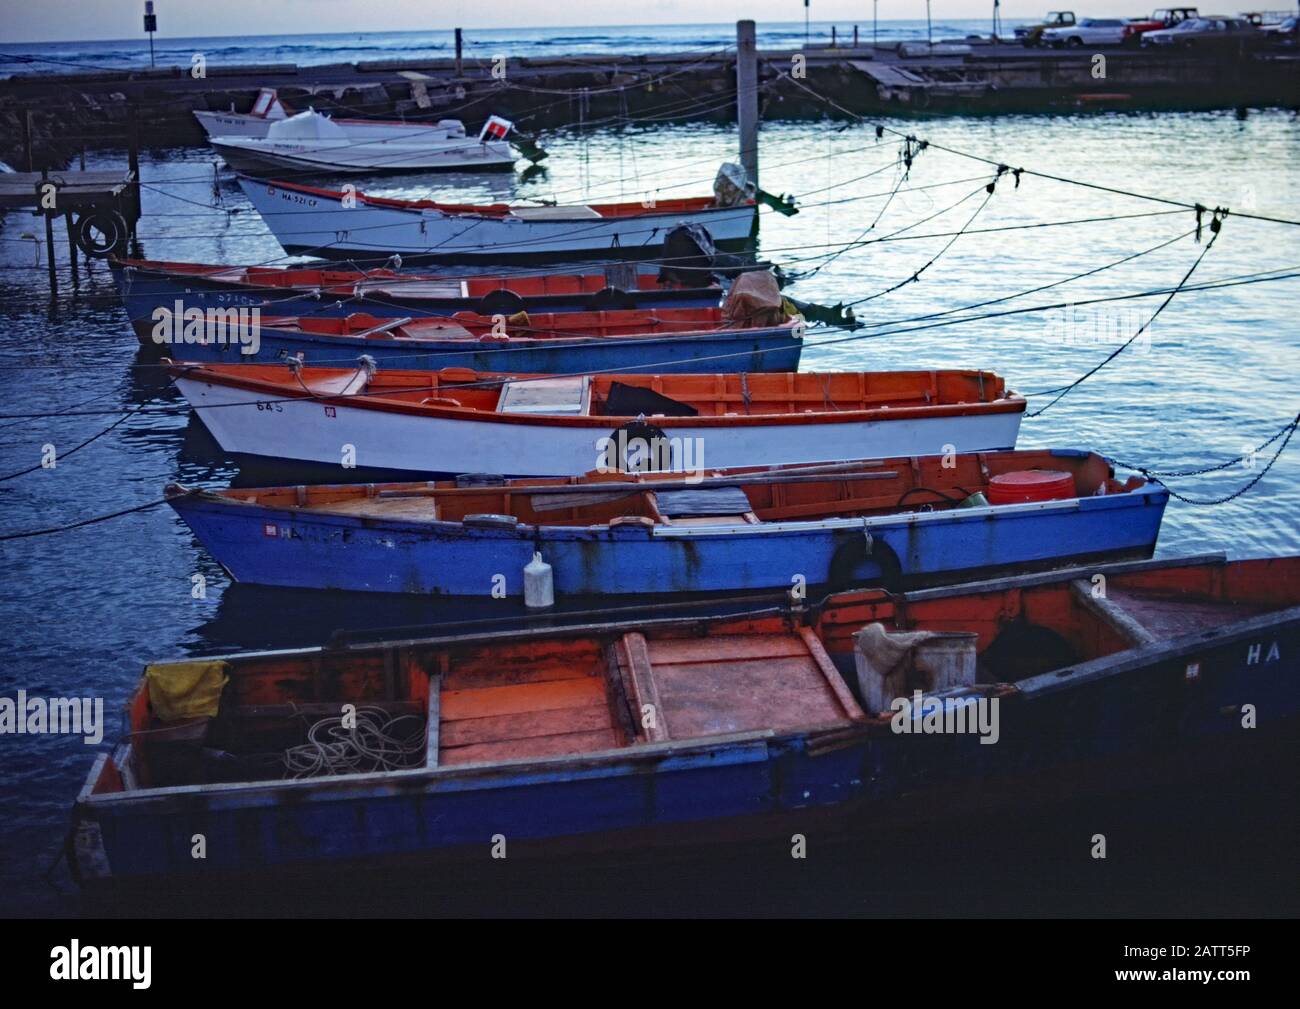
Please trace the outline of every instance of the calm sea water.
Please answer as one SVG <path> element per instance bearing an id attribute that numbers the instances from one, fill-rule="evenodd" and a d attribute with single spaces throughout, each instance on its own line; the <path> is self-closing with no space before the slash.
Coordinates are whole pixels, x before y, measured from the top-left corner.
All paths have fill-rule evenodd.
<path id="1" fill-rule="evenodd" d="M 761 240 L 766 257 L 809 274 L 791 289 L 797 297 L 831 303 L 877 295 L 932 262 L 917 281 L 862 305 L 866 339 L 819 333 L 804 355 L 805 369 L 991 367 L 1028 392 L 1060 386 L 1087 371 L 1115 348 L 1118 331 L 1144 320 L 1160 302 L 1153 296 L 1070 313 L 1014 315 L 910 332 L 908 320 L 1012 295 L 1100 267 L 1191 230 L 1191 212 L 1061 227 L 1060 221 L 1162 210 L 1150 203 L 1025 176 L 1018 189 L 1006 178 L 972 227 L 998 230 L 965 235 L 938 255 L 982 199 L 987 167 L 931 148 L 919 155 L 895 199 L 898 146 L 862 126 L 768 123 L 762 133 L 762 183 L 769 191 L 799 194 L 804 208 L 795 218 L 764 216 Z M 169 510 L 155 509 L 63 534 L 0 544 L 0 616 L 6 635 L 0 695 L 104 696 L 113 737 L 127 693 L 149 659 L 319 641 L 335 628 L 429 621 L 448 615 L 436 602 L 351 599 L 233 588 Z M 64 454 L 56 468 L 0 481 L 0 533 L 53 526 L 155 500 L 167 481 L 220 486 L 238 475 L 201 428 L 178 409 L 178 398 L 138 353 L 106 268 L 93 264 L 73 286 L 61 241 L 57 250 L 62 295 L 52 304 L 30 235 L 40 231 L 34 218 L 11 212 L 0 223 L 0 414 L 150 407 L 73 455 L 67 451 L 116 420 L 115 415 L 0 420 L 0 477 L 36 465 L 47 442 Z M 1169 470 L 1228 459 L 1265 440 L 1299 410 L 1298 280 L 1179 295 L 1142 340 L 1023 431 L 1024 446 L 1079 446 Z M 1241 117 L 1224 113 L 937 120 L 908 126 L 934 144 L 1109 186 L 1292 217 L 1300 184 L 1300 125 L 1292 114 L 1270 110 Z M 449 177 L 376 181 L 374 192 L 476 201 L 529 197 L 565 199 L 706 191 L 718 162 L 735 157 L 735 132 L 708 124 L 546 136 L 546 173 L 532 179 Z M 66 874 L 41 877 L 57 856 L 68 811 L 94 753 L 78 740 L 48 736 L 0 739 L 0 910 L 61 914 L 75 908 Z M 146 152 L 142 251 L 154 258 L 241 263 L 275 261 L 282 253 L 232 183 L 215 177 L 210 150 L 193 148 Z M 1300 550 L 1300 451 L 1291 451 L 1251 493 L 1219 507 L 1170 506 L 1159 546 L 1162 555 L 1221 550 L 1238 557 Z M 1176 283 L 1203 248 L 1189 235 L 1161 250 L 1053 290 L 999 304 L 998 309 L 1150 291 Z M 1210 281 L 1300 266 L 1300 228 L 1231 218 L 1193 279 Z M 1170 481 L 1175 490 L 1197 499 L 1226 495 L 1253 475 L 1238 466 L 1217 475 Z M 894 239 L 827 256 L 861 235 Z M 121 166 L 121 152 L 102 152 L 90 167 Z M 207 599 L 190 597 L 195 572 L 207 577 Z"/>
<path id="2" fill-rule="evenodd" d="M 156 64 L 189 66 L 193 53 L 202 52 L 210 64 L 291 63 L 313 65 L 373 60 L 448 58 L 454 54 L 454 33 L 451 29 L 434 31 L 339 33 L 243 37 L 154 38 Z M 634 27 L 466 29 L 463 37 L 466 57 L 487 60 L 500 53 L 513 57 L 538 57 L 580 54 L 627 54 L 712 50 L 735 45 L 735 23 Z M 149 67 L 149 41 L 144 37 L 112 41 L 31 43 L 5 39 L 0 55 L 0 73 L 136 68 Z M 760 23 L 757 42 L 761 48 L 792 48 L 806 41 L 830 42 L 832 23 L 812 22 L 806 35 L 803 22 Z M 926 20 L 879 20 L 875 36 L 882 43 L 926 38 Z M 931 29 L 935 40 L 989 32 L 988 20 L 934 20 Z M 869 14 L 858 23 L 863 44 L 874 36 Z M 853 23 L 835 23 L 840 42 L 851 40 Z"/>

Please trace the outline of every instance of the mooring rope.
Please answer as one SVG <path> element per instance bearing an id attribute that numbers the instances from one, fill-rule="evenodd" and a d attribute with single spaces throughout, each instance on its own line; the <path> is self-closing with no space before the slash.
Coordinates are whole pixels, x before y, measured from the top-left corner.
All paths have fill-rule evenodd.
<path id="1" fill-rule="evenodd" d="M 286 749 L 283 754 L 284 777 L 297 779 L 325 775 L 350 774 L 407 769 L 422 764 L 426 740 L 426 720 L 420 716 L 411 714 L 391 716 L 382 707 L 358 707 L 353 714 L 328 717 L 313 723 L 307 732 L 307 742 Z"/>

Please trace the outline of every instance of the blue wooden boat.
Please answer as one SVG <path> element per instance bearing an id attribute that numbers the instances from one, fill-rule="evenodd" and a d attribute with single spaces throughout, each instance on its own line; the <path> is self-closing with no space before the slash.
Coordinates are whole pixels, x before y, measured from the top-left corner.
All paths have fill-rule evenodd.
<path id="1" fill-rule="evenodd" d="M 1169 493 L 1160 485 L 1135 476 L 1120 482 L 1105 458 L 1079 450 L 995 452 L 679 474 L 595 473 L 576 478 L 316 486 L 200 491 L 169 485 L 168 500 L 214 558 L 239 582 L 302 588 L 505 598 L 523 595 L 524 569 L 537 553 L 551 567 L 556 595 L 628 595 L 737 592 L 872 583 L 912 586 L 958 580 L 974 573 L 1151 556 Z M 1050 497 L 1015 490 L 1024 479 L 1053 487 Z"/>
<path id="2" fill-rule="evenodd" d="M 911 816 L 959 815 L 974 803 L 1025 805 L 1028 787 L 1048 784 L 1057 798 L 1130 784 L 1163 763 L 1196 774 L 1195 753 L 1215 762 L 1234 751 L 1257 757 L 1295 728 L 1300 700 L 1300 556 L 1228 563 L 1222 557 L 1077 568 L 899 595 L 876 590 L 839 594 L 810 609 L 776 609 L 739 616 L 642 621 L 225 656 L 150 666 L 129 705 L 128 733 L 113 753 L 98 756 L 73 811 L 68 853 L 77 880 L 95 890 L 185 878 L 190 882 L 365 860 L 528 858 L 579 845 L 599 850 L 763 835 L 789 850 L 791 828 L 807 835 L 862 814 L 873 830 Z M 192 857 L 197 834 L 204 838 L 205 858 Z M 884 711 L 870 700 L 895 692 Z M 886 651 L 907 661 L 879 664 Z"/>
<path id="3" fill-rule="evenodd" d="M 599 272 L 466 276 L 405 272 L 384 268 L 241 266 L 115 258 L 109 262 L 124 306 L 140 342 L 151 346 L 156 309 L 201 309 L 260 308 L 264 316 L 334 318 L 360 313 L 383 318 L 419 318 L 469 312 L 490 316 L 522 312 L 573 312 L 660 307 L 693 308 L 717 307 L 724 291 L 716 282 L 683 286 L 629 264 Z"/>
<path id="4" fill-rule="evenodd" d="M 489 317 L 463 311 L 445 318 L 383 318 L 361 313 L 336 318 L 284 318 L 263 316 L 248 339 L 216 339 L 208 342 L 158 343 L 156 347 L 178 359 L 204 362 L 271 363 L 294 359 L 317 366 L 353 366 L 363 354 L 379 364 L 404 369 L 470 368 L 476 371 L 513 370 L 539 374 L 571 374 L 649 371 L 668 374 L 797 371 L 805 326 L 798 314 L 777 325 L 742 327 L 731 325 L 719 307 L 578 312 Z M 157 340 L 171 340 L 169 325 L 162 324 Z"/>

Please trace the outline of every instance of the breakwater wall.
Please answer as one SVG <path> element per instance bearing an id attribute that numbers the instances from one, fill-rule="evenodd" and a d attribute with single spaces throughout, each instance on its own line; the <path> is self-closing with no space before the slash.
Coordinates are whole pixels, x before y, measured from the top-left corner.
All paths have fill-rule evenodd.
<path id="1" fill-rule="evenodd" d="M 394 60 L 305 67 L 288 64 L 226 66 L 211 64 L 197 52 L 192 65 L 141 70 L 16 75 L 0 81 L 0 157 L 21 169 L 65 166 L 83 149 L 129 146 L 132 132 L 142 146 L 165 146 L 203 142 L 192 110 L 248 110 L 259 87 L 275 87 L 286 105 L 353 117 L 429 121 L 457 117 L 473 127 L 494 113 L 514 120 L 525 133 L 560 128 L 613 128 L 621 124 L 736 119 L 736 53 L 729 50 L 708 54 L 694 53 L 530 58 Z M 1169 53 L 1140 50 L 1030 50 L 1014 45 L 985 43 L 958 54 L 906 56 L 893 49 L 868 46 L 819 46 L 758 53 L 759 113 L 765 119 L 801 119 L 873 114 L 914 116 L 1123 109 L 1195 109 L 1270 106 L 1300 107 L 1300 56 L 1287 51 Z"/>

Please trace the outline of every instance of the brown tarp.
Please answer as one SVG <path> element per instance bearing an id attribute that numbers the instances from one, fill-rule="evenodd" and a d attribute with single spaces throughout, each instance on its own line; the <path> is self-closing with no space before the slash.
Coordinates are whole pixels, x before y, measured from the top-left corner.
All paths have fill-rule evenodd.
<path id="1" fill-rule="evenodd" d="M 723 314 L 728 325 L 739 328 L 750 328 L 779 325 L 787 320 L 787 312 L 775 275 L 769 271 L 743 272 L 732 284 L 724 303 Z"/>

